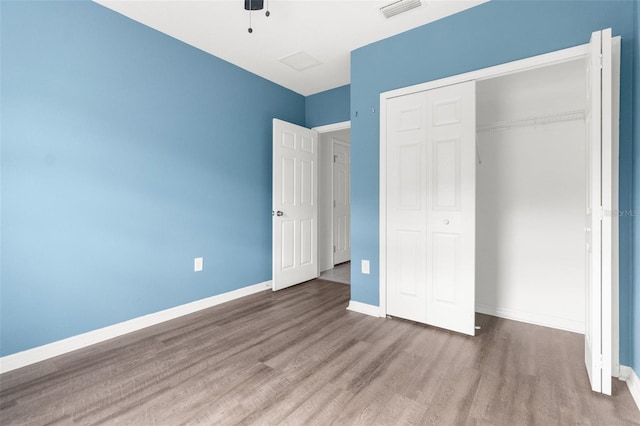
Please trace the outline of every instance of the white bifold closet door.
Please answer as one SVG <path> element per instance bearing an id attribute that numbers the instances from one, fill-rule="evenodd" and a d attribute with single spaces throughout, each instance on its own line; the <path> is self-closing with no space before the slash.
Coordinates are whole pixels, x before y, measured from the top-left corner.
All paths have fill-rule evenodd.
<path id="1" fill-rule="evenodd" d="M 458 84 L 390 99 L 387 104 L 387 237 L 387 314 L 420 322 L 471 335 L 475 332 L 475 81 Z"/>
<path id="2" fill-rule="evenodd" d="M 594 32 L 591 37 L 589 57 L 587 63 L 587 96 L 586 115 L 587 153 L 586 176 L 587 174 L 585 229 L 586 283 L 585 348 L 585 363 L 593 391 L 611 394 L 611 356 L 612 322 L 611 318 L 612 294 L 612 218 L 610 213 L 613 208 L 612 182 L 613 178 L 612 137 L 612 47 L 611 29 L 602 31 Z"/>
<path id="3" fill-rule="evenodd" d="M 381 202 L 382 232 L 381 267 L 385 293 L 381 295 L 387 314 L 474 335 L 475 284 L 475 82 L 471 81 L 385 98 L 386 113 L 381 158 L 387 158 L 381 165 L 382 186 Z M 587 54 L 586 156 L 585 265 L 586 270 L 585 363 L 593 391 L 611 394 L 612 352 L 612 288 L 616 273 L 615 228 L 617 163 L 613 114 L 618 68 L 614 79 L 613 54 L 619 62 L 619 42 L 614 44 L 609 30 L 593 32 Z M 528 69 L 530 65 L 524 63 L 519 71 Z M 555 59 L 541 66 L 553 65 Z"/>

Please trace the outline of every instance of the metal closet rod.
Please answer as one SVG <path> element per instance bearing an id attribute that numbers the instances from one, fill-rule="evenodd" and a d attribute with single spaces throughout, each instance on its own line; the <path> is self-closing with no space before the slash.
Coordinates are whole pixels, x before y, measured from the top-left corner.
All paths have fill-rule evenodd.
<path id="1" fill-rule="evenodd" d="M 490 125 L 478 127 L 476 132 L 481 132 L 501 130 L 507 130 L 513 128 L 542 125 L 567 121 L 582 120 L 585 118 L 585 110 L 574 110 L 558 113 L 541 115 L 528 117 L 520 119 L 510 120 L 497 122 Z"/>

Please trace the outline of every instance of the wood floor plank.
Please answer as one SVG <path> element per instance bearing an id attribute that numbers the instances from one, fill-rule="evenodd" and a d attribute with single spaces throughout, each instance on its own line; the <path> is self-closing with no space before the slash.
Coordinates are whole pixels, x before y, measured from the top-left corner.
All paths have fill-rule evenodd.
<path id="1" fill-rule="evenodd" d="M 346 310 L 349 299 L 349 286 L 317 280 L 277 292 L 261 292 L 24 368 L 0 375 L 0 424 L 5 425 L 215 425 L 410 425 L 414 424 L 521 425 L 640 425 L 640 414 L 624 382 L 614 380 L 612 397 L 591 393 L 583 362 L 583 339 L 581 335 L 477 314 L 479 329 L 475 338 L 399 319 L 374 318 Z"/>
<path id="2" fill-rule="evenodd" d="M 346 342 L 341 350 L 329 355 L 329 358 L 318 364 L 308 371 L 301 374 L 295 370 L 285 369 L 283 373 L 291 377 L 292 385 L 286 394 L 282 395 L 266 409 L 252 413 L 244 418 L 247 424 L 279 424 L 283 422 L 294 412 L 302 407 L 305 411 L 318 412 L 318 406 L 308 408 L 310 401 L 318 401 L 318 395 L 323 393 L 329 387 L 337 383 L 343 388 L 344 372 L 354 370 L 356 360 L 364 356 L 370 349 L 370 345 L 353 340 Z M 303 380 L 293 381 L 296 375 Z"/>
<path id="3" fill-rule="evenodd" d="M 403 425 L 419 425 L 426 416 L 427 412 L 427 408 L 410 399 L 398 394 L 394 394 L 383 409 L 378 417 L 375 421 L 375 425 L 384 425 L 388 426 Z"/>
<path id="4" fill-rule="evenodd" d="M 307 392 L 303 398 L 304 400 L 295 407 L 295 409 L 284 411 L 285 416 L 273 416 L 278 420 L 278 424 L 295 426 L 297 425 L 324 424 L 328 423 L 326 413 L 321 412 L 324 408 L 333 413 L 340 412 L 347 402 L 353 398 L 353 394 L 345 391 L 339 383 L 335 382 L 330 382 L 317 387 L 313 392 Z M 276 406 L 275 410 L 280 411 Z M 259 424 L 259 419 L 255 422 Z"/>

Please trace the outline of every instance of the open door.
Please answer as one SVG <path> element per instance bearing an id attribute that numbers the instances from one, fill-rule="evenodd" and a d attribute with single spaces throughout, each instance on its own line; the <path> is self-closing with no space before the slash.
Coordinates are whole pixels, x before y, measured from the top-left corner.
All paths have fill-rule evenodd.
<path id="1" fill-rule="evenodd" d="M 585 231 L 586 279 L 585 363 L 593 391 L 611 394 L 611 354 L 612 322 L 611 315 L 612 275 L 611 271 L 612 253 L 612 172 L 613 168 L 612 147 L 612 50 L 611 29 L 592 33 L 590 44 L 590 53 L 587 63 L 587 105 L 586 110 L 587 158 L 586 171 L 587 175 Z"/>
<path id="2" fill-rule="evenodd" d="M 272 252 L 273 262 L 273 291 L 279 290 L 318 277 L 317 231 L 318 207 L 317 203 L 318 157 L 318 136 L 316 131 L 276 119 L 273 119 L 273 181 L 272 186 L 273 212 Z"/>
<path id="3" fill-rule="evenodd" d="M 386 205 L 386 232 L 387 314 L 471 335 L 475 335 L 475 82 L 471 81 L 398 97 L 387 100 Z"/>

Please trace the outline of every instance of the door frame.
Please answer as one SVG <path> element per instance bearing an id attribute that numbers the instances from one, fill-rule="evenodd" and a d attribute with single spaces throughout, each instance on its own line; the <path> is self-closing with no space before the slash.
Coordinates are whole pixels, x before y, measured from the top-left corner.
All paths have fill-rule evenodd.
<path id="1" fill-rule="evenodd" d="M 323 134 L 344 130 L 351 129 L 351 120 L 346 121 L 338 122 L 320 126 L 312 127 L 311 130 L 315 130 L 319 135 L 319 144 Z M 333 237 L 334 224 L 333 213 L 329 219 L 330 223 L 331 235 L 331 245 L 333 248 L 334 242 L 334 235 Z M 333 162 L 331 168 L 331 191 L 332 199 L 334 199 L 333 176 Z M 335 266 L 334 261 L 334 254 L 332 250 L 331 258 L 331 262 L 332 266 Z M 331 143 L 331 154 L 333 157 L 333 143 Z"/>
<path id="2" fill-rule="evenodd" d="M 387 178 L 386 153 L 387 143 L 386 103 L 388 99 L 474 80 L 479 81 L 587 57 L 590 52 L 590 44 L 581 45 L 481 69 L 419 84 L 380 93 L 380 155 L 379 170 L 380 178 L 379 228 L 379 281 L 379 317 L 386 317 L 387 313 L 386 305 L 387 279 L 386 263 L 384 260 L 387 256 L 386 236 Z M 619 290 L 618 273 L 619 269 L 618 218 L 614 213 L 611 218 L 612 222 L 611 273 L 612 313 L 612 376 L 620 378 L 619 345 Z M 612 121 L 615 125 L 612 134 L 612 153 L 614 157 L 612 164 L 613 181 L 610 188 L 613 195 L 611 211 L 618 211 L 618 180 L 619 170 L 618 151 L 619 137 L 618 133 L 619 111 L 619 56 L 620 36 L 611 38 L 614 49 L 613 62 L 613 96 Z"/>
<path id="3" fill-rule="evenodd" d="M 338 144 L 349 151 L 349 159 L 348 170 L 349 186 L 350 188 L 351 174 L 351 167 L 350 163 L 351 153 L 351 147 L 350 143 L 347 143 L 338 139 L 332 138 L 331 143 L 331 156 L 335 159 L 335 149 Z M 331 184 L 332 200 L 336 200 L 335 185 L 335 160 L 331 164 L 332 173 L 331 174 Z M 333 212 L 331 216 L 332 243 L 335 247 L 335 238 L 334 238 L 336 229 L 335 216 L 335 212 Z M 351 213 L 350 201 L 351 195 L 349 190 L 349 248 L 351 246 L 350 230 L 351 226 L 350 221 L 350 211 Z M 332 263 L 335 268 L 336 264 L 335 257 L 335 251 L 332 251 Z M 349 249 L 349 262 L 351 255 L 350 257 L 351 250 Z"/>

